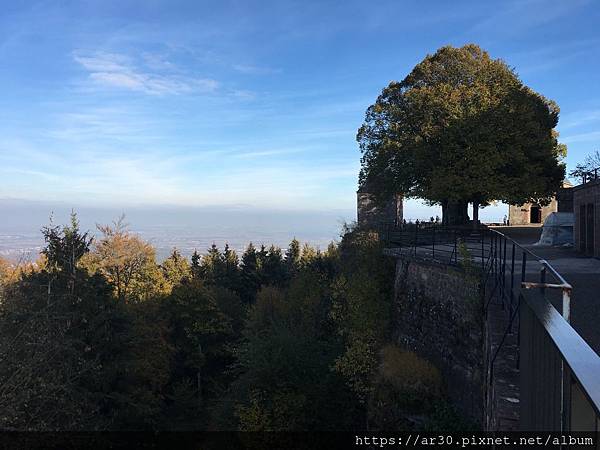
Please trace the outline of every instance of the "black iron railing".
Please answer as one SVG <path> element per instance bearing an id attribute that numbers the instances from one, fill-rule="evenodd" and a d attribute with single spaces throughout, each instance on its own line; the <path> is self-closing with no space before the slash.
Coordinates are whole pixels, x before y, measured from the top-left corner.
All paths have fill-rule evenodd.
<path id="1" fill-rule="evenodd" d="M 399 227 L 387 227 L 381 233 L 387 247 L 392 248 L 401 253 L 411 254 L 424 259 L 429 259 L 451 265 L 459 265 L 464 262 L 465 258 L 476 260 L 476 264 L 481 265 L 483 261 L 489 259 L 489 246 L 484 245 L 485 235 L 489 233 L 488 228 L 482 227 L 475 230 L 471 227 L 449 227 L 433 222 L 423 222 L 419 223 L 409 223 Z"/>
<path id="2" fill-rule="evenodd" d="M 467 262 L 480 270 L 482 295 L 486 317 L 490 312 L 492 303 L 506 314 L 504 318 L 505 328 L 500 341 L 490 348 L 487 369 L 488 396 L 494 399 L 493 391 L 496 362 L 508 338 L 516 341 L 514 361 L 520 372 L 521 408 L 520 416 L 521 428 L 525 430 L 581 431 L 600 431 L 600 358 L 570 325 L 572 287 L 548 262 L 497 230 L 482 227 L 475 230 L 471 228 L 449 228 L 434 224 L 409 224 L 405 226 L 385 229 L 382 233 L 388 247 L 401 254 L 451 265 L 463 265 Z"/>

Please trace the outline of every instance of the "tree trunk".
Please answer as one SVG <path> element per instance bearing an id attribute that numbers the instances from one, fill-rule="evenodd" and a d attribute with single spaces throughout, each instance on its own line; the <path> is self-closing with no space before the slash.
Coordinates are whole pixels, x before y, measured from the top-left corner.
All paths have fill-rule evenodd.
<path id="1" fill-rule="evenodd" d="M 445 209 L 443 204 L 442 206 L 443 216 L 443 224 L 450 226 L 458 226 L 467 224 L 469 219 L 468 212 L 468 202 L 463 200 L 448 200 Z"/>
<path id="2" fill-rule="evenodd" d="M 477 229 L 479 224 L 479 202 L 475 201 L 473 201 L 473 229 Z"/>
<path id="3" fill-rule="evenodd" d="M 448 200 L 444 200 L 441 202 L 442 212 L 442 224 L 443 226 L 447 226 L 448 224 Z"/>

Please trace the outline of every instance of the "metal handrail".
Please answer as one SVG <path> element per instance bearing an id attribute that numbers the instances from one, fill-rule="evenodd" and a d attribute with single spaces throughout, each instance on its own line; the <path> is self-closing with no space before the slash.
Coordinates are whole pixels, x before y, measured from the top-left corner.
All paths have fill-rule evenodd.
<path id="1" fill-rule="evenodd" d="M 598 375 L 600 371 L 600 358 L 581 336 L 567 323 L 563 320 L 558 312 L 549 302 L 524 296 L 524 300 L 528 303 L 537 319 L 548 335 L 562 359 L 582 388 L 584 393 L 597 416 L 600 417 L 600 379 Z"/>
<path id="2" fill-rule="evenodd" d="M 540 275 L 540 282 L 528 282 L 522 279 L 521 284 L 521 288 L 528 289 L 536 288 L 543 289 L 547 288 L 552 289 L 560 289 L 562 292 L 562 314 L 566 321 L 570 323 L 570 306 L 572 294 L 572 285 L 568 283 L 560 273 L 546 260 L 541 258 L 530 250 L 524 247 L 509 237 L 497 230 L 490 230 L 511 243 L 515 247 L 534 258 L 541 266 Z M 546 283 L 546 273 L 549 272 L 558 280 L 558 283 Z M 522 267 L 523 275 L 526 269 Z"/>
<path id="3" fill-rule="evenodd" d="M 495 243 L 491 257 L 497 260 L 490 265 L 498 271 L 494 273 L 495 291 L 498 285 L 503 304 L 505 299 L 504 284 L 508 275 L 505 271 L 507 256 L 506 247 L 507 241 L 512 245 L 511 288 L 510 306 L 512 310 L 513 295 L 512 287 L 514 276 L 515 249 L 521 249 L 523 261 L 522 267 L 519 299 L 515 309 L 510 316 L 508 325 L 492 359 L 489 367 L 490 383 L 493 377 L 495 360 L 508 334 L 512 332 L 513 322 L 517 316 L 523 302 L 527 304 L 553 344 L 561 363 L 559 377 L 556 381 L 560 391 L 560 430 L 565 431 L 573 426 L 570 416 L 572 398 L 570 392 L 572 379 L 576 380 L 589 405 L 596 415 L 596 421 L 600 416 L 600 382 L 597 376 L 600 370 L 600 359 L 570 324 L 571 299 L 573 288 L 549 262 L 497 230 L 490 230 L 503 241 L 504 253 L 501 244 Z M 527 256 L 540 265 L 539 282 L 525 280 Z M 562 315 L 546 297 L 544 293 L 546 289 L 560 290 L 562 294 Z M 538 304 L 529 300 L 525 291 L 537 289 L 540 295 Z M 521 342 L 521 324 L 518 329 L 517 342 Z M 517 355 L 517 367 L 521 367 L 520 350 Z M 553 282 L 548 282 L 547 276 L 554 277 Z"/>

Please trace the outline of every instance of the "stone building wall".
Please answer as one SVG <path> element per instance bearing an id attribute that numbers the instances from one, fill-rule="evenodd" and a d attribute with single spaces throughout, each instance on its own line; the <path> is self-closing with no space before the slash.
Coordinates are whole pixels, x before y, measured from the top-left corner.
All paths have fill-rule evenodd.
<path id="1" fill-rule="evenodd" d="M 600 257 L 600 179 L 581 185 L 573 188 L 573 208 L 575 220 L 574 232 L 575 248 L 582 253 L 587 254 L 591 256 Z M 591 230 L 588 230 L 587 208 L 593 207 Z M 581 233 L 587 233 L 586 239 L 591 237 L 591 251 L 584 247 L 586 243 Z M 582 218 L 582 207 L 585 207 L 585 216 Z"/>
<path id="2" fill-rule="evenodd" d="M 573 191 L 572 187 L 562 187 L 558 192 L 556 197 L 558 205 L 557 204 L 558 212 L 574 212 L 573 199 Z"/>
<path id="3" fill-rule="evenodd" d="M 378 205 L 375 201 L 373 195 L 369 193 L 359 191 L 357 194 L 357 219 L 359 227 L 368 228 L 378 228 L 384 225 L 399 225 L 403 219 L 403 197 L 400 193 L 395 195 L 382 205 Z"/>
<path id="4" fill-rule="evenodd" d="M 543 224 L 548 216 L 554 212 L 573 212 L 573 192 L 572 185 L 568 180 L 564 180 L 556 195 L 549 204 L 545 206 L 541 206 L 530 203 L 528 203 L 521 205 L 509 205 L 509 225 L 528 225 L 532 223 L 531 218 L 531 211 L 532 207 L 539 207 L 541 210 L 541 220 L 539 223 Z"/>
<path id="5" fill-rule="evenodd" d="M 407 257 L 397 256 L 396 275 L 395 338 L 399 345 L 413 351 L 432 362 L 442 371 L 450 399 L 461 412 L 479 423 L 483 423 L 484 395 L 484 321 L 477 277 L 468 276 L 458 268 L 432 262 L 416 260 Z"/>
<path id="6" fill-rule="evenodd" d="M 538 205 L 527 203 L 523 205 L 509 205 L 509 225 L 527 225 L 531 224 L 531 208 Z M 549 205 L 540 207 L 541 211 L 541 219 L 539 223 L 543 224 L 545 220 L 552 212 L 556 212 L 558 209 L 558 204 L 556 198 L 554 198 Z"/>

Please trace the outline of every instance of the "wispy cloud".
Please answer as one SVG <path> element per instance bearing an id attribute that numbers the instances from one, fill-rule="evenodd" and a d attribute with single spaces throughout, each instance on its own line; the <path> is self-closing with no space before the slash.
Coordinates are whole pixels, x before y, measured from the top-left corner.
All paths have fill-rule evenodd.
<path id="1" fill-rule="evenodd" d="M 257 94 L 255 92 L 247 90 L 233 90 L 231 93 L 232 96 L 239 99 L 244 100 L 254 100 L 257 98 Z"/>
<path id="2" fill-rule="evenodd" d="M 560 0 L 518 0 L 509 2 L 503 2 L 499 8 L 494 3 L 493 10 L 486 18 L 475 24 L 471 31 L 476 32 L 482 32 L 488 35 L 492 33 L 508 35 L 516 35 L 522 32 L 551 22 L 557 20 L 590 3 L 590 0 L 571 0 L 567 2 Z"/>
<path id="3" fill-rule="evenodd" d="M 261 150 L 234 154 L 234 157 L 244 159 L 248 159 L 264 157 L 268 157 L 293 154 L 294 153 L 299 153 L 304 152 L 309 149 L 303 148 L 292 148 L 288 149 Z"/>
<path id="4" fill-rule="evenodd" d="M 561 141 L 568 144 L 572 143 L 581 142 L 591 142 L 596 141 L 596 142 L 600 141 L 600 131 L 594 131 L 592 132 L 583 133 L 567 136 L 561 139 Z"/>
<path id="5" fill-rule="evenodd" d="M 233 67 L 234 70 L 241 73 L 251 75 L 264 75 L 277 74 L 282 72 L 282 70 L 268 67 L 248 64 L 235 64 Z"/>
<path id="6" fill-rule="evenodd" d="M 587 125 L 596 122 L 600 122 L 600 110 L 590 110 L 586 111 L 579 111 L 571 113 L 563 117 L 559 124 L 562 130 Z"/>
<path id="7" fill-rule="evenodd" d="M 90 54 L 74 53 L 74 60 L 82 66 L 88 73 L 88 79 L 96 85 L 137 91 L 155 95 L 178 94 L 197 92 L 214 92 L 219 86 L 219 82 L 213 79 L 194 77 L 174 72 L 171 65 L 165 60 L 148 54 L 144 55 L 145 64 L 136 63 L 130 58 L 124 55 L 112 53 L 97 52 Z"/>

